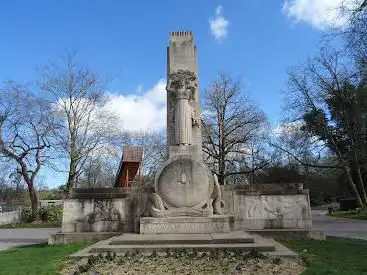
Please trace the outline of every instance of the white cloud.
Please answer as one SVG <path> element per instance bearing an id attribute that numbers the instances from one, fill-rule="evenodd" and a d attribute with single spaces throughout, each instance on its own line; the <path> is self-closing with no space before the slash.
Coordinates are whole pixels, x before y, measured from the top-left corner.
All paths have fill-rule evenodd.
<path id="1" fill-rule="evenodd" d="M 305 22 L 310 24 L 316 28 L 320 29 L 335 28 L 343 28 L 346 24 L 351 13 L 350 11 L 359 5 L 364 0 L 285 0 L 283 6 L 282 10 L 289 17 L 293 19 L 297 22 Z"/>
<path id="2" fill-rule="evenodd" d="M 275 126 L 272 130 L 273 134 L 278 137 L 284 135 L 288 135 L 292 133 L 300 131 L 302 126 L 304 126 L 304 122 L 302 121 L 294 121 L 296 122 L 285 123 L 281 123 Z"/>
<path id="3" fill-rule="evenodd" d="M 119 118 L 122 128 L 129 131 L 157 131 L 166 127 L 166 82 L 164 79 L 160 79 L 152 88 L 142 93 L 143 86 L 139 85 L 138 89 L 141 94 L 132 94 L 124 95 L 116 93 L 109 93 L 109 99 L 105 107 L 109 111 L 116 115 Z"/>
<path id="4" fill-rule="evenodd" d="M 210 18 L 209 21 L 210 28 L 213 36 L 214 36 L 216 40 L 222 40 L 225 38 L 226 38 L 228 32 L 229 22 L 222 14 L 222 7 L 220 4 L 216 9 L 216 13 L 214 18 Z"/>

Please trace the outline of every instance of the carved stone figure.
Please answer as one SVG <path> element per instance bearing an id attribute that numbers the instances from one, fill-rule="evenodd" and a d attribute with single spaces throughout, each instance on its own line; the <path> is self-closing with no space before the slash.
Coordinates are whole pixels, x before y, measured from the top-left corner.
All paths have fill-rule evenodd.
<path id="1" fill-rule="evenodd" d="M 170 93 L 175 103 L 174 106 L 174 127 L 175 145 L 192 145 L 192 133 L 194 112 L 191 102 L 194 98 L 195 93 L 197 86 L 196 80 L 197 80 L 195 73 L 189 71 L 179 70 L 169 76 L 167 87 L 167 92 Z"/>

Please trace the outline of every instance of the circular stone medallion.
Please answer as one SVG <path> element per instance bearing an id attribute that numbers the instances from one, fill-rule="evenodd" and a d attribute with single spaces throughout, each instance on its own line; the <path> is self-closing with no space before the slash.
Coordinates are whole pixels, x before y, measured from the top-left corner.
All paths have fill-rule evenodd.
<path id="1" fill-rule="evenodd" d="M 181 158 L 170 162 L 164 166 L 160 173 L 158 172 L 155 182 L 155 191 L 162 197 L 163 201 L 168 208 L 173 207 L 179 208 L 182 207 L 192 207 L 196 206 L 199 207 L 205 204 L 210 198 L 213 191 L 212 176 L 208 167 L 203 163 L 187 158 Z"/>

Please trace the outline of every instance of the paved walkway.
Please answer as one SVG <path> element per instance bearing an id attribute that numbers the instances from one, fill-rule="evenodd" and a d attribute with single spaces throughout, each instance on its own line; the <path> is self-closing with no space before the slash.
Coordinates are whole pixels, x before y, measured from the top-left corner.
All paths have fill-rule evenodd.
<path id="1" fill-rule="evenodd" d="M 328 210 L 312 210 L 313 224 L 313 229 L 322 230 L 328 236 L 346 237 L 351 238 L 362 239 L 367 240 L 367 220 L 356 220 L 340 218 L 327 216 Z"/>
<path id="2" fill-rule="evenodd" d="M 40 243 L 44 243 L 48 241 L 48 237 L 52 234 L 59 232 L 62 229 L 58 228 L 25 228 L 23 229 L 0 229 L 0 251 L 8 249 L 12 247 L 23 245 L 35 244 Z"/>

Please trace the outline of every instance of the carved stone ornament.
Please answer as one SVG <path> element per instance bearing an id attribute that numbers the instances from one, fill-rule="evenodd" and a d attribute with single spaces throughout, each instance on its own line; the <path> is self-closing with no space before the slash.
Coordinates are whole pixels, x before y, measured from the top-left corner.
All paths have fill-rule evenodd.
<path id="1" fill-rule="evenodd" d="M 157 173 L 155 181 L 155 192 L 150 197 L 151 206 L 150 214 L 154 217 L 197 216 L 206 217 L 214 214 L 225 215 L 225 204 L 222 199 L 220 187 L 216 176 L 212 174 L 208 167 L 203 162 L 189 158 L 177 158 L 166 163 Z"/>
<path id="2" fill-rule="evenodd" d="M 175 93 L 180 90 L 186 90 L 191 92 L 189 100 L 190 98 L 191 100 L 194 96 L 195 92 L 197 88 L 197 77 L 195 73 L 187 70 L 179 70 L 175 72 L 170 74 L 168 79 L 167 88 L 166 86 L 167 91 L 174 94 Z"/>

